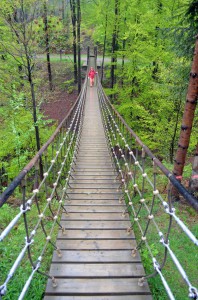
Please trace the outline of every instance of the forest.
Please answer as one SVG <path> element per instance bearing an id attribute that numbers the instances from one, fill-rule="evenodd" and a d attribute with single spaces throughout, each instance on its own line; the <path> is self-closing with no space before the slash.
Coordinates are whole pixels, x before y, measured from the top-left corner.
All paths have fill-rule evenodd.
<path id="1" fill-rule="evenodd" d="M 9 185 L 49 139 L 72 107 L 80 92 L 86 78 L 87 58 L 87 51 L 97 54 L 97 62 L 99 77 L 105 92 L 112 104 L 133 131 L 152 152 L 174 175 L 196 198 L 198 193 L 198 115 L 196 106 L 198 97 L 198 0 L 19 0 L 1 0 L 0 7 L 0 194 L 4 192 Z M 1 208 L 1 231 L 9 224 L 21 204 L 21 198 L 27 200 L 33 190 L 36 205 L 32 209 L 29 219 L 31 227 L 41 215 L 38 206 L 37 195 L 38 181 L 45 182 L 44 170 L 35 163 L 34 169 L 29 172 L 28 183 L 32 186 L 27 188 L 22 180 L 10 198 Z M 179 256 L 186 266 L 195 283 L 197 282 L 197 271 L 195 260 L 197 254 L 194 244 L 189 246 L 187 238 L 181 237 L 181 229 L 177 230 L 175 224 L 172 230 L 173 234 L 172 245 L 174 250 L 178 250 Z M 6 275 L 11 263 L 8 258 L 16 255 L 19 245 L 24 243 L 24 225 L 21 220 L 13 229 L 12 237 L 12 247 L 6 247 L 0 243 L 0 253 L 3 258 L 0 267 Z M 198 231 L 196 211 L 184 201 L 174 201 L 179 216 L 196 236 Z M 41 299 L 45 289 L 46 278 L 37 273 L 36 283 L 25 299 Z M 166 300 L 167 296 L 158 275 L 149 281 L 154 300 Z M 43 185 L 40 195 L 41 211 L 45 206 L 45 198 L 50 201 L 59 197 L 53 182 L 49 188 Z M 171 281 L 171 287 L 177 284 L 175 289 L 179 300 L 183 297 L 182 283 L 172 275 L 172 270 L 168 264 L 167 276 Z M 153 269 L 148 251 L 140 250 L 146 272 L 151 273 Z M 164 208 L 156 206 L 154 211 L 161 228 L 165 228 Z M 157 244 L 159 236 L 153 234 L 151 229 L 151 251 L 157 256 L 161 248 Z M 20 283 L 15 277 L 6 299 L 18 292 Z M 44 269 L 48 270 L 53 249 L 47 248 L 44 258 Z M 168 188 L 159 173 L 159 189 L 166 197 Z M 51 229 L 47 222 L 52 219 L 53 213 L 48 211 L 45 221 L 47 230 Z M 26 262 L 19 272 L 19 277 L 25 277 Z M 39 233 L 35 240 L 44 243 L 43 232 Z M 55 163 L 43 150 L 46 162 Z M 40 244 L 36 244 L 32 252 L 36 257 Z M 54 155 L 55 149 L 50 145 L 48 149 Z M 48 195 L 52 190 L 55 195 L 51 199 Z M 152 163 L 148 172 L 154 174 Z M 49 183 L 55 178 L 51 175 Z M 58 211 L 56 202 L 54 210 Z M 57 232 L 53 232 L 54 240 Z M 151 192 L 153 198 L 154 188 Z"/>
<path id="2" fill-rule="evenodd" d="M 56 91 L 65 91 L 69 96 L 75 91 L 79 93 L 84 76 L 81 72 L 81 66 L 86 58 L 87 47 L 97 47 L 101 63 L 101 80 L 108 96 L 129 125 L 149 148 L 172 170 L 177 148 L 189 79 L 197 31 L 197 2 L 184 0 L 179 1 L 167 0 L 129 1 L 111 0 L 105 1 L 101 0 L 41 1 L 25 0 L 9 2 L 2 0 L 0 11 L 0 33 L 1 37 L 0 48 L 0 118 L 1 122 L 0 139 L 1 146 L 0 151 L 2 189 L 10 182 L 53 132 L 55 124 L 52 119 L 44 117 L 42 107 L 52 97 L 57 97 Z M 194 118 L 186 160 L 185 174 L 186 178 L 191 177 L 193 156 L 197 154 L 197 128 L 198 116 L 196 111 Z"/>

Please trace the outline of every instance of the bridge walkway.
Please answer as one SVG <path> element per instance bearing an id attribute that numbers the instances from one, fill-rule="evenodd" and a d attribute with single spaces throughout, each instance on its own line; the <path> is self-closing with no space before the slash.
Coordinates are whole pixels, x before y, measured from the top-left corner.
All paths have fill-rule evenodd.
<path id="1" fill-rule="evenodd" d="M 130 299 L 135 300 L 152 300 L 147 282 L 142 286 L 138 286 L 138 278 L 141 278 L 145 273 L 138 254 L 135 258 L 131 256 L 131 250 L 136 244 L 133 232 L 128 234 L 127 229 L 130 225 L 129 216 L 122 216 L 125 209 L 125 204 L 120 202 L 121 193 L 117 179 L 117 174 L 111 159 L 109 152 L 102 122 L 97 93 L 97 86 L 87 88 L 87 94 L 82 132 L 79 147 L 78 155 L 70 183 L 71 188 L 67 192 L 69 197 L 65 201 L 65 206 L 69 214 L 63 213 L 61 219 L 62 226 L 66 228 L 66 233 L 64 236 L 61 230 L 58 234 L 56 245 L 62 250 L 62 258 L 58 257 L 57 252 L 54 252 L 50 271 L 50 275 L 54 276 L 57 281 L 57 287 L 52 286 L 51 280 L 48 281 L 45 293 L 44 300 L 65 300 L 69 299 L 82 300 L 97 299 L 110 300 L 126 300 Z"/>

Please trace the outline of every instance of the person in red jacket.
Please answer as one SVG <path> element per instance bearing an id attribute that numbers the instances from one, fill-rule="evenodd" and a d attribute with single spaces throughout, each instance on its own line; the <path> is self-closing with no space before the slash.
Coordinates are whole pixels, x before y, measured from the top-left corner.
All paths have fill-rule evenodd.
<path id="1" fill-rule="evenodd" d="M 91 67 L 89 73 L 88 72 L 88 77 L 90 80 L 90 86 L 91 88 L 94 84 L 95 73 L 96 74 L 98 73 L 93 69 L 95 68 Z"/>

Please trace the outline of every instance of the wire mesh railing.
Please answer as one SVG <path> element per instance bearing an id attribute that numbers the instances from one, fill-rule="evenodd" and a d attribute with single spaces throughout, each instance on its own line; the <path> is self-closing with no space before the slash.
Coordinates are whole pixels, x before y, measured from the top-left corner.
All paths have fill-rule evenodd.
<path id="1" fill-rule="evenodd" d="M 119 202 L 126 200 L 127 208 L 123 213 L 123 218 L 129 213 L 131 221 L 131 227 L 127 229 L 128 234 L 134 229 L 137 240 L 137 247 L 132 250 L 132 256 L 136 256 L 136 253 L 139 249 L 146 264 L 148 275 L 139 280 L 139 285 L 143 285 L 145 280 L 153 277 L 158 274 L 170 299 L 185 299 L 188 297 L 192 299 L 198 299 L 198 291 L 196 287 L 198 275 L 196 258 L 197 254 L 198 239 L 196 238 L 195 233 L 191 232 L 178 215 L 171 201 L 171 187 L 177 188 L 182 198 L 189 202 L 198 211 L 198 202 L 177 180 L 174 176 L 153 154 L 141 141 L 133 131 L 128 126 L 119 114 L 114 108 L 106 96 L 102 88 L 101 84 L 98 79 L 98 93 L 107 140 L 111 148 L 112 157 L 115 163 L 121 183 L 120 188 L 123 192 L 123 196 Z M 171 276 L 167 272 L 170 268 L 172 272 Z M 191 253 L 189 256 L 189 246 Z M 184 289 L 180 289 L 181 285 Z M 196 219 L 196 212 L 194 222 Z"/>
<path id="2" fill-rule="evenodd" d="M 8 187 L 0 197 L 0 206 L 4 205 L 10 196 L 17 202 L 22 202 L 16 209 L 18 212 L 14 218 L 9 222 L 5 228 L 1 227 L 2 231 L 0 234 L 1 271 L 0 280 L 0 298 L 6 295 L 9 299 L 13 299 L 13 289 L 10 293 L 10 281 L 17 281 L 20 275 L 21 289 L 14 291 L 14 299 L 23 299 L 36 273 L 50 277 L 54 285 L 56 285 L 56 280 L 48 275 L 47 265 L 45 261 L 46 256 L 55 249 L 60 257 L 62 252 L 55 246 L 55 229 L 61 229 L 64 235 L 64 230 L 59 221 L 60 214 L 64 209 L 67 214 L 66 209 L 63 204 L 66 196 L 66 190 L 69 184 L 69 178 L 72 176 L 71 171 L 81 130 L 86 93 L 87 79 L 77 100 L 68 114 L 58 127 L 53 135 L 37 154 Z M 41 174 L 40 167 L 42 161 L 43 174 Z M 17 241 L 14 237 L 17 229 Z"/>

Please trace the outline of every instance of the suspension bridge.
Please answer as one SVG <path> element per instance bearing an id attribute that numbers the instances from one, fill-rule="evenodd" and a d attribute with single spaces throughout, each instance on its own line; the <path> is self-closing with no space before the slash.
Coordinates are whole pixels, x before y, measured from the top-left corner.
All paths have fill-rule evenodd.
<path id="1" fill-rule="evenodd" d="M 18 212 L 0 235 L 1 267 L 6 263 L 7 269 L 0 274 L 0 299 L 42 299 L 46 300 L 65 299 L 127 299 L 148 300 L 153 299 L 147 280 L 154 276 L 159 276 L 169 299 L 177 299 L 177 292 L 166 277 L 166 265 L 177 273 L 178 282 L 182 280 L 186 293 L 183 299 L 198 299 L 198 291 L 196 287 L 198 275 L 193 273 L 181 263 L 176 249 L 172 249 L 169 241 L 183 235 L 187 246 L 192 245 L 196 252 L 198 240 L 177 215 L 171 201 L 171 188 L 168 189 L 166 195 L 162 195 L 157 184 L 166 178 L 170 185 L 177 189 L 182 197 L 197 209 L 198 205 L 197 201 L 161 163 L 128 126 L 111 104 L 104 92 L 98 78 L 95 86 L 91 88 L 86 77 L 81 93 L 70 111 L 49 140 L 9 186 L 0 197 L 1 208 L 12 197 L 21 198 L 21 204 Z M 49 278 L 42 297 L 38 298 L 28 296 L 31 289 L 37 288 L 37 274 L 44 278 Z M 17 251 L 10 256 L 7 248 L 12 247 L 11 239 L 22 226 L 24 233 L 18 241 Z M 152 273 L 146 274 L 140 258 L 140 251 L 146 253 L 153 267 Z M 47 254 L 53 250 L 51 266 L 45 262 Z M 21 289 L 13 291 L 12 287 L 15 281 L 21 281 Z M 89 66 L 95 66 L 95 56 L 89 58 Z M 161 250 L 156 251 L 154 243 L 158 243 Z M 26 276 L 22 276 L 24 268 L 30 273 Z M 171 228 L 174 233 L 171 237 Z"/>

